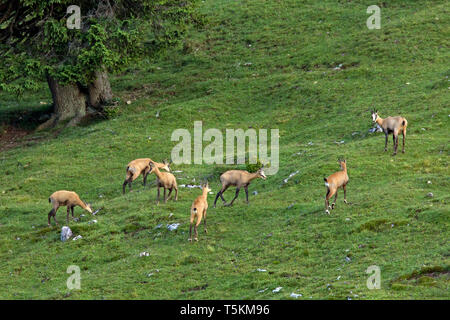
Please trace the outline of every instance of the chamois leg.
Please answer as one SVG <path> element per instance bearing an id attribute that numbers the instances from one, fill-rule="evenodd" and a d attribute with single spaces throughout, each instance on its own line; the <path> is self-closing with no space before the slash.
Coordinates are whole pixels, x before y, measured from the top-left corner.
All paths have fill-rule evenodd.
<path id="1" fill-rule="evenodd" d="M 168 202 L 167 201 L 166 194 L 166 190 L 167 190 L 164 186 L 164 203 Z"/>
<path id="2" fill-rule="evenodd" d="M 202 217 L 200 213 L 197 216 L 197 221 L 194 228 L 194 234 L 195 232 L 194 239 L 196 241 L 198 241 L 198 227 L 202 219 Z"/>
<path id="3" fill-rule="evenodd" d="M 327 191 L 327 194 L 325 200 L 325 212 L 328 214 L 330 214 L 330 211 L 328 210 L 332 209 L 330 205 L 329 204 L 329 199 L 334 195 L 335 191 L 331 191 L 329 188 Z"/>
<path id="4" fill-rule="evenodd" d="M 167 199 L 168 201 L 171 197 L 171 192 L 172 194 L 173 187 L 169 189 L 169 191 Z"/>
<path id="5" fill-rule="evenodd" d="M 203 212 L 204 222 L 204 230 L 205 234 L 207 233 L 207 229 L 206 216 L 207 215 L 206 208 Z"/>
<path id="6" fill-rule="evenodd" d="M 145 188 L 147 181 L 147 179 L 148 173 L 144 173 L 143 178 L 143 184 L 144 188 Z"/>
<path id="7" fill-rule="evenodd" d="M 388 139 L 388 135 L 386 132 L 385 137 L 385 146 L 384 151 L 386 152 L 387 151 Z"/>
<path id="8" fill-rule="evenodd" d="M 57 211 L 59 208 L 59 206 L 54 206 L 56 207 L 53 207 L 52 211 L 53 211 L 52 215 L 54 220 L 57 226 L 58 225 L 60 224 L 57 222 L 56 215 Z M 49 221 L 50 223 L 50 218 Z"/>
<path id="9" fill-rule="evenodd" d="M 49 213 L 48 214 L 48 226 L 51 226 L 50 218 L 54 215 L 54 209 L 51 209 Z"/>
<path id="10" fill-rule="evenodd" d="M 336 204 L 337 200 L 338 193 L 337 190 L 336 190 L 334 202 L 332 203 L 331 208 L 333 210 Z"/>
<path id="11" fill-rule="evenodd" d="M 123 188 L 123 194 L 125 194 L 126 185 L 129 183 L 128 179 L 124 179 L 126 180 L 124 181 L 122 186 Z"/>
<path id="12" fill-rule="evenodd" d="M 216 203 L 219 197 L 219 195 L 225 205 L 226 202 L 223 196 L 223 194 L 228 188 L 228 186 L 223 186 L 221 190 L 217 193 L 214 203 L 214 208 L 216 207 Z"/>
<path id="13" fill-rule="evenodd" d="M 73 219 L 74 217 L 74 206 L 71 206 L 71 213 Z"/>
<path id="14" fill-rule="evenodd" d="M 230 203 L 224 205 L 227 206 L 232 206 L 234 201 L 235 201 L 239 194 L 240 190 L 240 189 L 238 186 L 236 189 L 235 197 L 232 199 Z"/>
<path id="15" fill-rule="evenodd" d="M 394 133 L 393 138 L 394 151 L 393 155 L 396 155 L 397 154 L 397 150 L 398 136 L 397 137 Z"/>
<path id="16" fill-rule="evenodd" d="M 178 188 L 176 187 L 174 187 L 175 191 L 175 196 L 174 201 L 177 201 L 178 199 Z"/>
<path id="17" fill-rule="evenodd" d="M 405 145 L 406 133 L 406 129 L 403 129 L 402 133 L 403 137 L 402 153 L 405 153 Z"/>
<path id="18" fill-rule="evenodd" d="M 347 205 L 346 194 L 346 185 L 343 185 L 344 195 L 344 203 L 346 203 Z"/>
<path id="19" fill-rule="evenodd" d="M 69 223 L 70 211 L 70 206 L 67 206 L 67 215 L 66 219 L 67 223 Z"/>
<path id="20" fill-rule="evenodd" d="M 159 204 L 160 192 L 160 188 L 158 185 L 157 190 L 157 196 L 156 203 Z"/>
<path id="21" fill-rule="evenodd" d="M 222 203 L 226 203 L 226 201 L 223 196 L 223 193 L 227 190 L 229 186 L 227 186 L 222 189 L 224 190 L 220 192 L 220 196 L 222 201 L 224 202 Z"/>
<path id="22" fill-rule="evenodd" d="M 53 218 L 56 224 L 56 225 L 60 225 L 59 224 L 56 218 L 56 210 L 53 215 Z"/>

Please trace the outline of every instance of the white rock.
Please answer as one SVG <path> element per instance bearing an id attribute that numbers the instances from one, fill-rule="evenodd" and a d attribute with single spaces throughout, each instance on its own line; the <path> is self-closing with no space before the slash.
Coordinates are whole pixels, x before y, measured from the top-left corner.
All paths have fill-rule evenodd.
<path id="1" fill-rule="evenodd" d="M 291 293 L 290 297 L 296 298 L 301 297 L 302 297 L 302 294 Z"/>
<path id="2" fill-rule="evenodd" d="M 258 268 L 257 271 L 260 272 L 267 272 L 267 270 L 266 269 L 262 269 Z"/>
<path id="3" fill-rule="evenodd" d="M 83 238 L 81 237 L 83 236 L 79 235 L 75 237 L 71 240 L 75 241 Z"/>
<path id="4" fill-rule="evenodd" d="M 295 172 L 290 174 L 289 177 L 283 180 L 285 184 L 286 183 L 287 183 L 289 179 L 293 177 L 294 176 L 299 173 L 299 170 L 298 170 Z"/>
<path id="5" fill-rule="evenodd" d="M 273 290 L 271 291 L 274 293 L 279 293 L 277 292 L 281 291 L 282 287 L 278 287 Z"/>
<path id="6" fill-rule="evenodd" d="M 98 221 L 94 219 L 94 220 L 89 221 L 88 224 L 94 224 L 98 222 Z"/>
<path id="7" fill-rule="evenodd" d="M 71 237 L 72 237 L 72 233 L 71 229 L 67 226 L 63 226 L 61 232 L 61 241 L 65 242 L 67 240 Z"/>
<path id="8" fill-rule="evenodd" d="M 138 255 L 141 257 L 145 256 L 149 256 L 149 253 L 147 252 L 142 252 Z"/>
<path id="9" fill-rule="evenodd" d="M 177 229 L 180 225 L 180 223 L 175 223 L 167 225 L 167 229 L 170 231 L 173 231 Z"/>

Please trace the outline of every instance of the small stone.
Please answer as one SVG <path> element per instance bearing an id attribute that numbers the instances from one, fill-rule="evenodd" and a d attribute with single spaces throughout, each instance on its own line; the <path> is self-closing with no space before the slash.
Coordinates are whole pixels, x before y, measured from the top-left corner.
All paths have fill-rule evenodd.
<path id="1" fill-rule="evenodd" d="M 434 197 L 433 193 L 431 192 L 430 191 L 427 195 L 427 197 L 431 197 L 430 198 Z"/>
<path id="2" fill-rule="evenodd" d="M 131 103 L 131 101 L 129 100 L 125 102 L 127 103 L 125 104 L 130 105 Z"/>
<path id="3" fill-rule="evenodd" d="M 431 181 L 427 181 L 427 184 L 432 184 L 432 182 Z"/>
<path id="4" fill-rule="evenodd" d="M 79 235 L 75 237 L 71 240 L 75 241 L 83 238 L 81 237 L 83 236 Z"/>
<path id="5" fill-rule="evenodd" d="M 71 237 L 72 237 L 72 233 L 71 229 L 67 226 L 63 226 L 61 232 L 61 241 L 65 242 L 67 240 Z"/>

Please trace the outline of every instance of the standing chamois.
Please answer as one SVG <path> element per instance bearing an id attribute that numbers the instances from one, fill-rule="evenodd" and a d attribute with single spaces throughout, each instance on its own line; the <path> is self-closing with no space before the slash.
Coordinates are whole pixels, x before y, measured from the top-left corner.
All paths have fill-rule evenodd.
<path id="1" fill-rule="evenodd" d="M 341 171 L 335 173 L 326 178 L 324 178 L 325 184 L 327 188 L 327 192 L 325 200 L 325 213 L 330 214 L 330 210 L 334 209 L 336 202 L 337 198 L 337 194 L 338 188 L 342 187 L 344 191 L 344 203 L 347 203 L 346 196 L 346 186 L 349 180 L 348 174 L 347 173 L 346 160 L 337 160 L 341 167 Z M 331 206 L 329 204 L 329 200 L 335 193 L 335 199 Z"/>
<path id="2" fill-rule="evenodd" d="M 175 189 L 175 197 L 174 201 L 177 201 L 178 191 L 177 184 L 175 176 L 171 173 L 167 172 L 161 172 L 158 168 L 157 163 L 151 160 L 150 161 L 150 173 L 154 172 L 157 177 L 156 183 L 157 185 L 157 204 L 159 204 L 160 192 L 160 187 L 164 187 L 164 201 L 166 204 L 167 200 L 171 197 L 172 190 Z M 166 190 L 169 189 L 169 193 L 166 199 Z"/>
<path id="3" fill-rule="evenodd" d="M 190 226 L 189 237 L 189 241 L 192 241 L 192 228 L 195 218 L 197 218 L 196 222 L 194 226 L 194 236 L 195 241 L 198 241 L 198 233 L 197 229 L 203 217 L 204 220 L 204 232 L 207 233 L 206 217 L 208 205 L 207 198 L 208 192 L 212 191 L 211 190 L 208 183 L 202 186 L 202 195 L 198 196 L 193 203 L 191 207 Z"/>
<path id="4" fill-rule="evenodd" d="M 51 204 L 52 204 L 53 208 L 48 215 L 48 226 L 50 226 L 50 218 L 53 216 L 55 223 L 58 225 L 56 218 L 56 213 L 60 206 L 67 206 L 67 224 L 69 221 L 69 213 L 71 210 L 72 218 L 74 217 L 74 207 L 79 206 L 86 210 L 90 213 L 92 213 L 92 209 L 90 204 L 87 204 L 81 200 L 77 193 L 70 191 L 63 190 L 54 192 L 48 199 Z"/>
<path id="5" fill-rule="evenodd" d="M 147 177 L 150 171 L 150 161 L 153 161 L 149 158 L 142 158 L 140 159 L 136 159 L 130 162 L 127 167 L 126 172 L 126 178 L 123 184 L 123 194 L 125 194 L 125 190 L 127 183 L 131 192 L 132 189 L 132 182 L 136 179 L 142 174 L 143 176 L 143 180 L 144 188 L 146 185 Z M 170 163 L 165 161 L 162 163 L 155 162 L 155 164 L 158 168 L 163 169 L 170 172 Z"/>
<path id="6" fill-rule="evenodd" d="M 216 207 L 216 203 L 220 195 L 225 207 L 226 206 L 232 206 L 233 203 L 238 196 L 239 192 L 242 187 L 245 189 L 246 196 L 246 200 L 247 204 L 249 203 L 248 198 L 248 186 L 251 181 L 259 177 L 265 180 L 266 178 L 262 166 L 258 171 L 254 173 L 250 173 L 244 170 L 231 170 L 227 171 L 220 176 L 220 179 L 222 186 L 221 190 L 217 194 L 215 198 L 214 204 L 214 208 Z M 230 203 L 226 204 L 223 194 L 230 186 L 236 186 L 236 191 L 235 196 Z"/>
<path id="7" fill-rule="evenodd" d="M 391 132 L 393 135 L 394 152 L 393 155 L 397 155 L 398 141 L 399 140 L 398 136 L 401 130 L 403 137 L 403 142 L 402 153 L 405 153 L 405 148 L 406 130 L 408 122 L 407 122 L 406 118 L 400 116 L 392 117 L 388 117 L 384 119 L 380 118 L 376 110 L 372 110 L 372 119 L 374 123 L 376 122 L 382 129 L 385 134 L 385 147 L 384 151 L 387 151 L 388 136 Z"/>

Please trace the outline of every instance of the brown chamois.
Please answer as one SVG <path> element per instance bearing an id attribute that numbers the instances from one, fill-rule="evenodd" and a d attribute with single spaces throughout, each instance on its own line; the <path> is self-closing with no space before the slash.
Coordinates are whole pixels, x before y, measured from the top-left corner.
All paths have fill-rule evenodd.
<path id="1" fill-rule="evenodd" d="M 127 183 L 131 192 L 132 189 L 132 182 L 136 179 L 142 174 L 143 176 L 143 181 L 144 187 L 146 186 L 147 176 L 150 171 L 150 162 L 153 159 L 147 158 L 143 158 L 139 159 L 132 160 L 127 166 L 126 173 L 126 178 L 123 184 L 123 194 L 125 194 L 125 190 Z M 170 163 L 164 160 L 163 163 L 154 162 L 159 169 L 163 169 L 170 172 Z"/>
<path id="2" fill-rule="evenodd" d="M 404 117 L 400 116 L 392 117 L 388 117 L 384 119 L 380 118 L 376 110 L 372 110 L 372 119 L 374 123 L 376 122 L 382 129 L 385 135 L 385 147 L 384 151 L 387 152 L 388 136 L 391 132 L 393 135 L 394 152 L 393 155 L 397 154 L 398 143 L 399 137 L 400 130 L 403 136 L 403 140 L 402 153 L 405 153 L 405 148 L 406 130 L 408 122 Z"/>
<path id="3" fill-rule="evenodd" d="M 48 224 L 50 227 L 50 218 L 53 216 L 55 223 L 58 225 L 56 218 L 56 213 L 60 206 L 67 206 L 67 224 L 69 221 L 69 213 L 71 210 L 72 218 L 74 218 L 74 207 L 78 205 L 90 213 L 92 213 L 92 209 L 90 204 L 87 204 L 81 200 L 77 193 L 70 191 L 63 190 L 54 192 L 48 199 L 51 204 L 52 204 L 53 208 L 48 215 Z"/>
<path id="4" fill-rule="evenodd" d="M 220 176 L 220 179 L 222 186 L 221 190 L 217 194 L 215 198 L 214 204 L 214 208 L 216 207 L 216 203 L 220 195 L 225 207 L 226 206 L 231 206 L 239 194 L 240 189 L 243 187 L 245 191 L 246 195 L 246 200 L 247 204 L 249 203 L 248 198 L 248 186 L 253 179 L 259 178 L 266 179 L 263 169 L 263 166 L 259 170 L 254 173 L 250 173 L 244 170 L 231 170 L 227 171 Z M 236 191 L 235 196 L 230 203 L 226 204 L 223 194 L 230 186 L 236 186 Z"/>
<path id="5" fill-rule="evenodd" d="M 150 160 L 150 173 L 154 172 L 157 177 L 156 183 L 157 185 L 157 204 L 159 203 L 160 193 L 160 187 L 164 187 L 164 201 L 166 204 L 167 200 L 171 197 L 172 190 L 175 189 L 175 197 L 174 201 L 177 201 L 178 191 L 177 184 L 175 176 L 171 173 L 167 172 L 161 172 L 154 161 Z M 166 190 L 169 189 L 169 193 L 166 199 Z"/>
<path id="6" fill-rule="evenodd" d="M 203 217 L 204 220 L 204 232 L 207 233 L 206 217 L 207 213 L 208 204 L 207 199 L 208 192 L 212 191 L 211 190 L 208 183 L 202 186 L 202 195 L 198 196 L 194 201 L 191 207 L 190 226 L 189 237 L 189 241 L 192 241 L 192 228 L 195 218 L 197 218 L 196 222 L 194 226 L 194 236 L 195 241 L 198 241 L 198 233 L 197 229 Z"/>
<path id="7" fill-rule="evenodd" d="M 324 177 L 325 185 L 327 188 L 327 192 L 325 200 L 325 213 L 330 214 L 329 209 L 334 209 L 336 202 L 337 198 L 337 194 L 338 188 L 342 187 L 344 191 L 344 203 L 347 203 L 346 196 L 346 186 L 349 180 L 348 174 L 347 173 L 346 160 L 337 160 L 341 167 L 341 171 L 334 173 L 325 179 Z M 331 206 L 329 204 L 329 200 L 335 193 L 335 199 Z"/>

